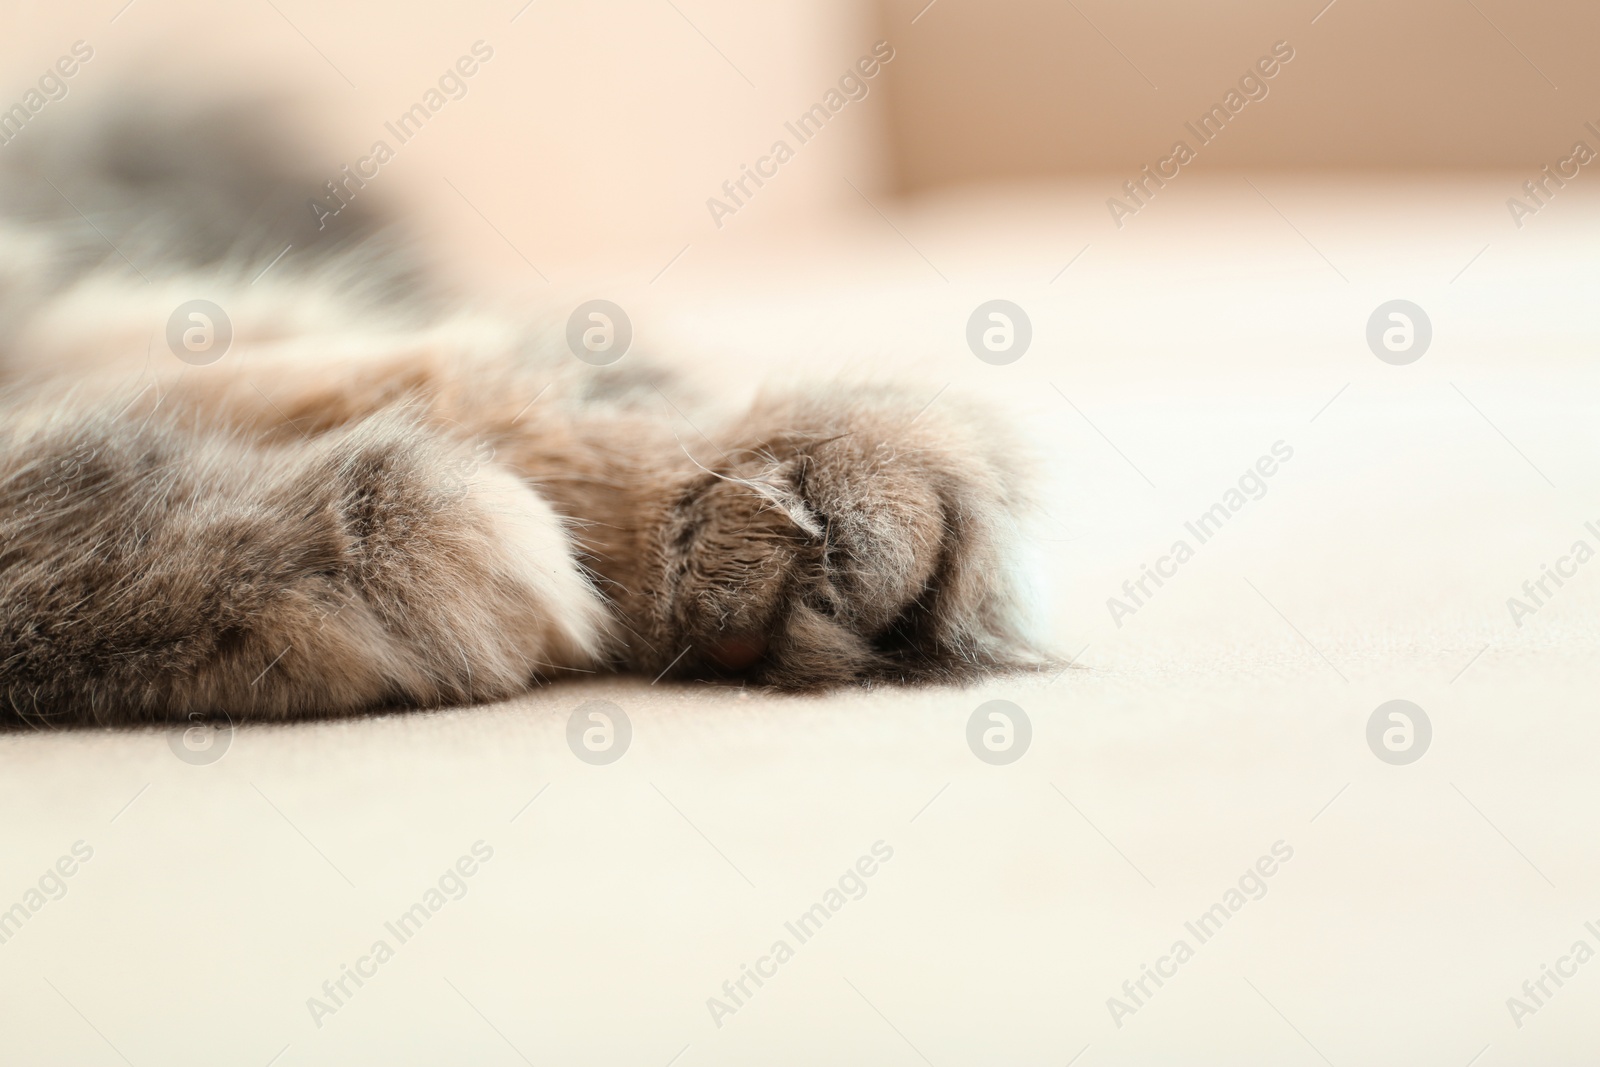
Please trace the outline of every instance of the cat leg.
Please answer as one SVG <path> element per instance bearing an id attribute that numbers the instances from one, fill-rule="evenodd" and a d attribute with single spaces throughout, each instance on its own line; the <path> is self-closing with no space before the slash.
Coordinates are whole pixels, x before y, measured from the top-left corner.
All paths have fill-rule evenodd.
<path id="1" fill-rule="evenodd" d="M 590 666 L 601 652 L 607 625 L 605 608 L 576 559 L 565 525 L 538 494 L 518 477 L 392 411 L 317 438 L 267 446 L 229 435 L 180 429 L 154 420 L 62 413 L 0 439 L 0 718 L 35 723 L 182 721 L 192 712 L 280 720 L 404 704 L 429 705 L 499 699 L 523 690 L 538 677 Z"/>

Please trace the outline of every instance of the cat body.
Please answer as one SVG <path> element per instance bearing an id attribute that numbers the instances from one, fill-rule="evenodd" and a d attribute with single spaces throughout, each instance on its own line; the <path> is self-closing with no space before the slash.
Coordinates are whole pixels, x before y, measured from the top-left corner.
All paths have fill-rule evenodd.
<path id="1" fill-rule="evenodd" d="M 634 355 L 607 367 L 578 360 L 549 325 L 482 311 L 438 289 L 377 220 L 352 209 L 334 239 L 289 220 L 305 180 L 254 144 L 213 147 L 194 159 L 192 124 L 28 156 L 0 243 L 0 721 L 19 726 L 172 722 L 199 715 L 278 720 L 501 699 L 572 672 L 630 671 L 650 678 L 723 678 L 793 689 L 884 680 L 951 680 L 1039 661 L 1017 590 L 1018 519 L 1029 509 L 1023 454 L 992 415 L 893 387 L 828 386 L 762 397 L 744 411 L 694 406 L 668 373 Z M 302 240 L 294 260 L 258 276 L 260 247 Z M 251 256 L 228 229 L 255 216 Z"/>

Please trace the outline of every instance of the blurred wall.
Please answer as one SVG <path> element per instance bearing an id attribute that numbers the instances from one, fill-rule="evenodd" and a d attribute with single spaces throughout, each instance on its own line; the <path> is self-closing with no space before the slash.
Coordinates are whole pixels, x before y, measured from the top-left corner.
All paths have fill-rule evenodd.
<path id="1" fill-rule="evenodd" d="M 844 177 L 869 190 L 880 186 L 882 133 L 877 92 L 851 102 L 761 188 L 749 183 L 734 214 L 713 219 L 708 199 L 728 200 L 722 183 L 737 180 L 787 134 L 783 124 L 819 102 L 874 44 L 873 11 L 855 0 L 765 0 L 756 6 L 731 0 L 468 0 L 460 3 L 288 0 L 103 0 L 66 4 L 11 0 L 0 45 L 0 109 L 20 100 L 81 40 L 94 52 L 66 81 L 67 95 L 47 103 L 20 136 L 39 137 L 142 85 L 158 88 L 157 108 L 249 90 L 288 96 L 297 106 L 308 148 L 333 180 L 383 139 L 395 153 L 358 196 L 398 198 L 440 237 L 501 272 L 550 273 L 560 264 L 596 254 L 636 249 L 640 262 L 664 262 L 687 242 L 784 224 L 859 201 Z M 433 98 L 442 104 L 403 145 L 388 126 L 436 90 L 464 58 L 472 73 Z"/>
<path id="2" fill-rule="evenodd" d="M 1531 171 L 1564 158 L 1580 137 L 1600 151 L 1600 136 L 1582 126 L 1587 119 L 1600 127 L 1600 5 L 1588 0 L 1230 0 L 935 0 L 879 0 L 880 32 L 898 41 L 901 55 L 887 77 L 892 151 L 899 189 L 913 191 L 951 183 L 1100 171 L 1130 174 L 1167 156 L 1177 138 L 1210 156 L 1204 165 L 1246 168 L 1512 168 Z M 1185 127 L 1217 104 L 1282 40 L 1295 55 L 1249 99 L 1206 146 Z"/>
<path id="3" fill-rule="evenodd" d="M 473 0 L 452 4 L 251 0 L 92 0 L 71 4 L 12 0 L 0 40 L 0 110 L 26 98 L 80 40 L 93 50 L 20 136 L 43 136 L 141 85 L 159 86 L 162 100 L 189 102 L 260 88 L 297 100 L 308 152 L 332 180 L 386 139 L 396 153 L 359 195 L 396 200 L 442 242 L 489 274 L 535 281 L 591 257 L 623 259 L 649 276 L 691 243 L 697 256 L 746 237 L 808 229 L 895 190 L 913 193 L 958 183 L 1110 172 L 1128 178 L 1168 157 L 1180 137 L 1205 156 L 1202 167 L 1384 168 L 1507 167 L 1532 175 L 1567 156 L 1590 118 L 1600 127 L 1600 79 L 1589 51 L 1600 42 L 1600 4 L 1563 0 L 1326 0 L 1195 2 L 1184 0 L 692 0 Z M 450 84 L 423 128 L 401 145 L 387 129 L 467 60 L 474 73 Z M 1185 130 L 1233 90 L 1245 102 L 1208 144 Z M 852 100 L 837 90 L 881 39 L 894 52 Z M 1251 90 L 1239 83 L 1282 40 L 1294 55 Z M 819 106 L 830 112 L 824 130 L 802 141 L 789 127 Z M 780 165 L 762 161 L 782 139 L 795 153 Z M 753 185 L 746 167 L 777 171 Z"/>

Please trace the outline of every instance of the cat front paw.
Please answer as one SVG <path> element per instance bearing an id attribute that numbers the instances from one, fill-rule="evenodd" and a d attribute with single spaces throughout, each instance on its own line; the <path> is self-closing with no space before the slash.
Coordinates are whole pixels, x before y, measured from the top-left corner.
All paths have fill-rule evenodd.
<path id="1" fill-rule="evenodd" d="M 996 424 L 977 413 L 926 407 L 926 400 L 891 391 L 842 390 L 758 404 L 733 430 L 731 449 L 683 477 L 647 540 L 649 587 L 635 601 L 641 667 L 679 677 L 729 677 L 789 689 L 879 681 L 946 681 L 1043 662 L 1028 632 L 1018 581 L 1019 516 L 1027 510 L 1025 461 Z"/>

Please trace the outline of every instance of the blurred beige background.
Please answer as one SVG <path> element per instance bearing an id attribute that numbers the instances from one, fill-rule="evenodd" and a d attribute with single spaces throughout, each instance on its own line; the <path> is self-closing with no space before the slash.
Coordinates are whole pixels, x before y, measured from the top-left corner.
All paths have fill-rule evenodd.
<path id="1" fill-rule="evenodd" d="M 600 4 L 553 0 L 452 4 L 327 4 L 280 0 L 217 4 L 203 0 L 117 0 L 75 7 L 32 2 L 17 6 L 0 49 L 6 79 L 0 100 L 16 99 L 76 39 L 89 41 L 96 55 L 70 83 L 71 94 L 38 116 L 41 127 L 146 83 L 186 102 L 239 89 L 265 89 L 296 101 L 331 178 L 384 138 L 398 154 L 362 194 L 400 199 L 439 235 L 496 270 L 527 271 L 523 257 L 548 274 L 567 261 L 634 252 L 668 258 L 686 242 L 717 234 L 704 202 L 783 134 L 780 121 L 811 106 L 874 41 L 871 12 L 840 0 L 780 0 L 753 7 L 724 0 L 637 0 Z M 844 204 L 854 195 L 838 178 L 846 174 L 869 188 L 882 184 L 878 101 L 870 97 L 822 135 L 760 195 L 760 210 L 739 215 L 739 228 L 771 227 Z M 402 148 L 386 130 L 480 40 L 493 50 L 459 100 L 451 100 Z"/>
<path id="2" fill-rule="evenodd" d="M 879 22 L 905 39 L 904 60 L 891 74 L 890 154 L 901 189 L 922 190 L 950 183 L 1099 171 L 1132 172 L 1166 152 L 1186 121 L 1197 121 L 1278 41 L 1288 42 L 1296 57 L 1268 80 L 1265 98 L 1249 104 L 1206 155 L 1203 168 L 1357 169 L 1533 168 L 1565 155 L 1586 120 L 1600 118 L 1593 48 L 1600 35 L 1600 8 L 1573 0 L 1521 4 L 1504 0 L 1234 0 L 1206 3 L 1093 0 L 937 0 L 885 0 Z"/>
<path id="3" fill-rule="evenodd" d="M 686 245 L 727 245 L 769 234 L 805 235 L 842 217 L 871 216 L 881 195 L 942 193 L 971 183 L 1102 179 L 1087 198 L 1093 207 L 1146 164 L 1156 164 L 1197 120 L 1282 40 L 1295 54 L 1184 172 L 1506 170 L 1507 193 L 1565 155 L 1599 112 L 1592 48 L 1600 36 L 1600 8 L 1571 1 L 1519 5 L 1500 0 L 1314 0 L 1289 4 L 1244 0 L 1220 4 L 938 0 L 772 0 L 751 6 L 722 0 L 501 0 L 453 5 L 314 4 L 303 0 L 117 0 L 71 5 L 13 2 L 0 48 L 0 101 L 14 101 L 77 39 L 95 53 L 36 124 L 58 123 L 145 82 L 187 101 L 247 86 L 294 98 L 330 175 L 359 157 L 479 39 L 495 54 L 361 195 L 404 199 L 412 213 L 474 263 L 507 276 L 603 258 L 652 273 Z M 878 40 L 889 41 L 895 58 L 804 146 L 784 126 L 817 104 Z M 780 139 L 797 153 L 719 228 L 707 202 Z"/>

